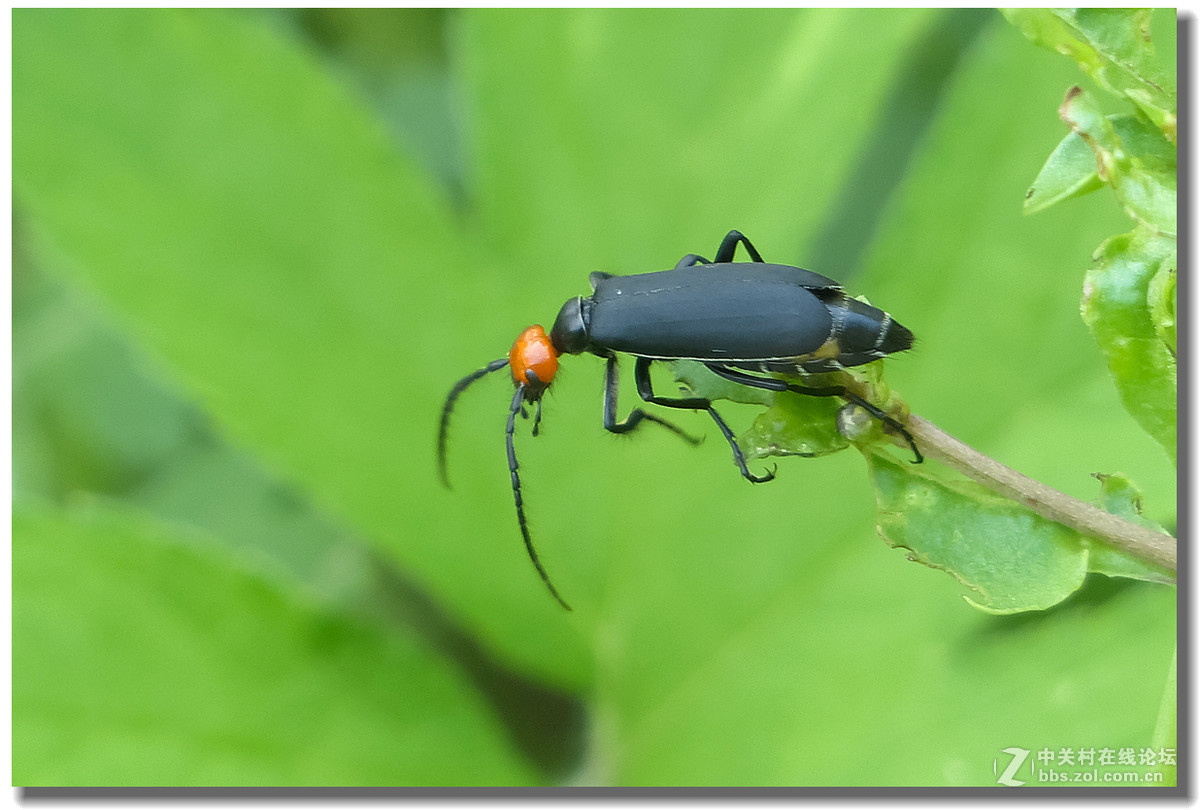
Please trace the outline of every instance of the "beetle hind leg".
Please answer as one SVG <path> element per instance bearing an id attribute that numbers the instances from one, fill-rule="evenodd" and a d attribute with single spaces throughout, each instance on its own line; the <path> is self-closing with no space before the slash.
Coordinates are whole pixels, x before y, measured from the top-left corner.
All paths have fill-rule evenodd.
<path id="1" fill-rule="evenodd" d="M 762 476 L 755 475 L 749 471 L 744 454 L 737 442 L 733 432 L 711 405 L 706 409 L 729 444 L 733 452 L 734 461 L 743 477 L 752 483 L 762 483 L 770 481 L 775 478 L 776 471 L 774 467 Z"/>
<path id="2" fill-rule="evenodd" d="M 842 386 L 808 387 L 791 384 L 779 379 L 758 377 L 736 369 L 716 363 L 705 363 L 707 367 L 719 376 L 733 382 L 753 387 L 779 392 L 786 390 L 805 395 L 821 397 L 838 396 L 862 408 L 886 426 L 904 438 L 915 456 L 914 464 L 921 464 L 924 458 L 911 434 L 903 424 L 880 408 Z"/>

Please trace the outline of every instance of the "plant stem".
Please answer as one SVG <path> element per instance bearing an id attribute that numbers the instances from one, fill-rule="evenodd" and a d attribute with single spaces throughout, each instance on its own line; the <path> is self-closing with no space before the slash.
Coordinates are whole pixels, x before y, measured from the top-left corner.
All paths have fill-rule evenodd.
<path id="1" fill-rule="evenodd" d="M 996 461 L 957 439 L 922 417 L 913 414 L 908 417 L 907 427 L 921 450 L 927 456 L 938 460 L 1003 496 L 1022 504 L 1044 517 L 1123 551 L 1143 561 L 1165 568 L 1175 574 L 1177 567 L 1177 541 L 1173 536 L 1131 522 L 1052 488 Z"/>

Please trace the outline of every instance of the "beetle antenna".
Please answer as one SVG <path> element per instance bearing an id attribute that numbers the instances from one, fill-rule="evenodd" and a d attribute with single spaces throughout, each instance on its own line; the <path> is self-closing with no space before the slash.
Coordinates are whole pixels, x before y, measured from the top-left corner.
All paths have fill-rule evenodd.
<path id="1" fill-rule="evenodd" d="M 520 529 L 529 557 L 541 578 L 551 594 L 565 610 L 571 611 L 571 607 L 567 604 L 554 587 L 541 563 L 532 543 L 525 516 L 519 474 L 519 467 L 515 451 L 514 438 L 516 415 L 522 410 L 525 400 L 526 385 L 522 383 L 517 385 L 506 424 L 506 442 L 508 462 L 511 478 L 514 500 Z"/>
<path id="2" fill-rule="evenodd" d="M 444 404 L 441 415 L 437 446 L 437 453 L 439 476 L 444 486 L 450 488 L 447 471 L 446 454 L 446 445 L 450 416 L 457 399 L 464 390 L 477 380 L 492 372 L 499 370 L 508 366 L 509 362 L 508 356 L 493 361 L 483 368 L 476 371 L 459 380 L 450 391 Z"/>

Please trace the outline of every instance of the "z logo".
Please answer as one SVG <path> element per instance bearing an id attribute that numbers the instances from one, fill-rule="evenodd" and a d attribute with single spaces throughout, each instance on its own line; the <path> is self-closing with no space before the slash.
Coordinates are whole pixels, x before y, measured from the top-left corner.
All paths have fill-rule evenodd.
<path id="1" fill-rule="evenodd" d="M 1011 755 L 1012 759 L 1003 772 L 997 776 L 998 783 L 1008 786 L 1020 786 L 1026 783 L 1021 780 L 1015 779 L 1014 776 L 1030 754 L 1030 750 L 1014 747 L 1002 749 L 1002 753 Z M 999 767 L 997 758 L 994 762 L 993 769 L 995 774 Z"/>

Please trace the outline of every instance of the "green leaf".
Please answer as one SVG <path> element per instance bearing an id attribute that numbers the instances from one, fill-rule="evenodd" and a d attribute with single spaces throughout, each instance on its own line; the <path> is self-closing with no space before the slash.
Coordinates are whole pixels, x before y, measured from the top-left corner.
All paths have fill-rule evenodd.
<path id="1" fill-rule="evenodd" d="M 907 466 L 877 452 L 867 454 L 879 507 L 878 532 L 890 546 L 907 549 L 909 559 L 949 573 L 973 591 L 965 599 L 988 613 L 1004 614 L 1046 609 L 1059 603 L 1081 587 L 1087 572 L 1168 584 L 1175 582 L 1172 572 L 1145 563 L 1092 538 L 1081 535 L 979 485 L 965 480 L 941 480 L 934 469 Z M 1141 493 L 1125 476 L 1097 475 L 1102 484 L 1101 507 L 1136 523 L 1161 531 L 1159 526 L 1141 515 Z"/>
<path id="2" fill-rule="evenodd" d="M 1105 474 L 1097 473 L 1092 475 L 1101 483 L 1099 504 L 1104 510 L 1136 523 L 1161 531 L 1163 528 L 1142 516 L 1143 497 L 1140 491 L 1130 479 L 1120 474 Z"/>
<path id="3" fill-rule="evenodd" d="M 1099 179 L 1111 186 L 1128 214 L 1147 227 L 1165 235 L 1174 236 L 1176 231 L 1177 206 L 1176 201 L 1176 164 L 1174 150 L 1164 142 L 1148 152 L 1132 150 L 1118 134 L 1111 120 L 1103 115 L 1092 98 L 1075 86 L 1067 95 L 1059 111 L 1062 118 L 1090 147 L 1095 157 Z M 1137 145 L 1144 149 L 1145 139 L 1141 139 Z"/>
<path id="4" fill-rule="evenodd" d="M 1033 42 L 1074 59 L 1081 69 L 1100 85 L 1115 94 L 1129 98 L 1153 121 L 1172 143 L 1176 140 L 1176 111 L 1175 88 L 1171 75 L 1157 66 L 1150 36 L 1151 9 L 1004 9 L 1005 16 Z"/>
<path id="5" fill-rule="evenodd" d="M 1088 541 L 1091 551 L 1088 570 L 1109 576 L 1124 577 L 1174 585 L 1176 578 L 1173 573 L 1145 563 L 1103 543 Z M 1142 511 L 1143 498 L 1139 489 L 1125 476 L 1118 474 L 1098 474 L 1093 475 L 1101 482 L 1100 506 L 1107 511 L 1120 516 L 1129 521 L 1163 532 L 1164 528 L 1143 516 Z"/>
<path id="6" fill-rule="evenodd" d="M 1000 614 L 1046 609 L 1062 601 L 1081 586 L 1088 568 L 1086 549 L 1076 533 L 972 482 L 944 483 L 923 472 L 918 472 L 875 454 L 868 456 L 878 499 L 880 534 L 890 546 L 908 549 L 910 560 L 949 572 L 973 590 L 967 600 L 986 612 Z"/>
<path id="7" fill-rule="evenodd" d="M 13 781 L 24 786 L 89 786 L 529 784 L 535 777 L 513 752 L 500 724 L 463 676 L 423 643 L 323 610 L 242 565 L 211 538 L 187 534 L 129 513 L 92 506 L 63 513 L 17 506 L 13 528 Z"/>
<path id="8" fill-rule="evenodd" d="M 1073 130 L 1066 135 L 1049 157 L 1028 191 L 1024 202 L 1025 212 L 1031 214 L 1043 210 L 1060 201 L 1083 195 L 1104 185 L 1098 174 L 1096 156 L 1087 142 Z M 1135 115 L 1114 115 L 1108 117 L 1117 138 L 1122 142 L 1129 153 L 1135 155 L 1144 163 L 1160 167 L 1160 172 L 1173 173 L 1175 164 L 1175 149 L 1145 118 Z"/>
<path id="9" fill-rule="evenodd" d="M 1043 210 L 1063 200 L 1081 196 L 1104 186 L 1097 173 L 1095 156 L 1086 142 L 1072 130 L 1059 144 L 1051 154 L 1026 193 L 1024 205 L 1025 213 L 1032 214 Z"/>
<path id="10" fill-rule="evenodd" d="M 1160 293 L 1157 319 L 1148 300 L 1152 280 L 1163 270 L 1173 274 L 1176 253 L 1175 240 L 1140 230 L 1114 237 L 1101 244 L 1085 280 L 1082 315 L 1107 359 L 1110 372 L 1126 408 L 1143 428 L 1163 447 L 1174 463 L 1176 442 L 1176 361 L 1173 353 L 1160 337 L 1164 322 L 1162 298 Z"/>
<path id="11" fill-rule="evenodd" d="M 796 455 L 810 457 L 817 457 L 837 452 L 848 447 L 851 442 L 838 431 L 837 415 L 842 405 L 841 401 L 792 395 L 776 397 L 775 403 L 758 415 L 748 430 L 739 437 L 739 443 L 749 459 Z"/>
<path id="12" fill-rule="evenodd" d="M 1150 282 L 1147 297 L 1151 316 L 1157 334 L 1173 358 L 1177 355 L 1176 296 L 1176 263 L 1177 251 L 1173 253 L 1162 263 Z"/>

